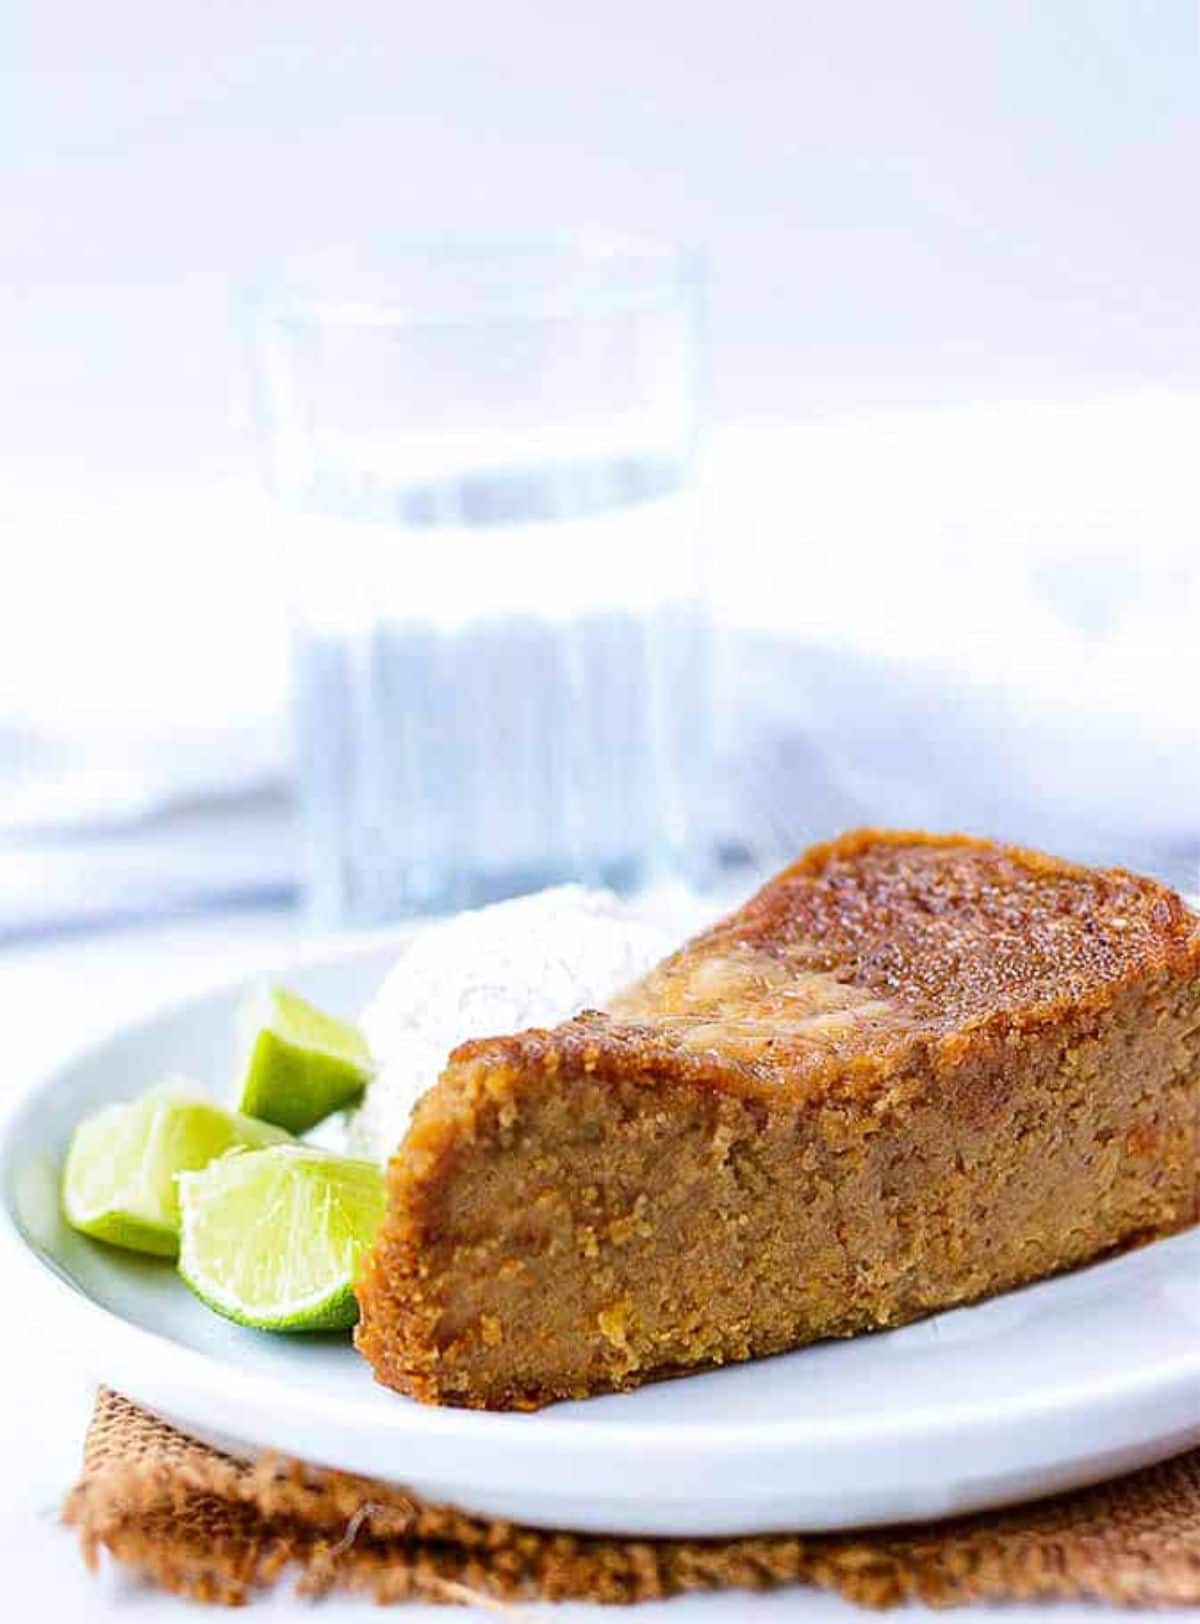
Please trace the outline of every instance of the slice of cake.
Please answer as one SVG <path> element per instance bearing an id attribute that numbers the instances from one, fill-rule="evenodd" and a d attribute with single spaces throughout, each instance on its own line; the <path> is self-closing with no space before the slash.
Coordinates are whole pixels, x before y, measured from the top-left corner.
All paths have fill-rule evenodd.
<path id="1" fill-rule="evenodd" d="M 358 1344 L 382 1381 L 429 1403 L 522 1409 L 904 1322 L 1072 1267 L 1116 1247 L 1181 1228 L 1197 1217 L 1197 1109 L 1200 1104 L 1200 922 L 1169 889 L 1118 870 L 1092 870 L 967 838 L 861 832 L 809 851 L 737 912 L 676 953 L 608 1007 L 555 1027 L 463 1044 L 421 1104 L 390 1166 L 388 1213 L 361 1280 Z"/>

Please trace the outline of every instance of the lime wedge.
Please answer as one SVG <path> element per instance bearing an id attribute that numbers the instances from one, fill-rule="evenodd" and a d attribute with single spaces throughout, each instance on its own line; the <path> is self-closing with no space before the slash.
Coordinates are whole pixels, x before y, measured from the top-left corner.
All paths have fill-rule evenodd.
<path id="1" fill-rule="evenodd" d="M 240 1110 L 296 1134 L 304 1133 L 334 1112 L 358 1101 L 373 1073 L 370 1051 L 358 1028 L 322 1012 L 282 987 L 257 989 L 244 1004 L 240 1016 L 245 1057 Z"/>
<path id="2" fill-rule="evenodd" d="M 219 1314 L 256 1329 L 293 1332 L 349 1328 L 358 1317 L 353 1285 L 360 1259 L 373 1239 L 385 1208 L 384 1173 L 375 1163 L 341 1157 L 307 1146 L 287 1145 L 223 1158 L 202 1171 L 181 1175 L 178 1184 L 183 1219 L 179 1271 L 196 1295 Z"/>
<path id="3" fill-rule="evenodd" d="M 62 1184 L 62 1204 L 67 1221 L 78 1230 L 116 1246 L 173 1258 L 178 1251 L 180 1218 L 174 1179 L 178 1172 L 202 1168 L 234 1146 L 260 1147 L 287 1139 L 278 1129 L 221 1108 L 184 1083 L 167 1083 L 134 1101 L 109 1106 L 83 1121 L 74 1132 L 67 1155 Z"/>

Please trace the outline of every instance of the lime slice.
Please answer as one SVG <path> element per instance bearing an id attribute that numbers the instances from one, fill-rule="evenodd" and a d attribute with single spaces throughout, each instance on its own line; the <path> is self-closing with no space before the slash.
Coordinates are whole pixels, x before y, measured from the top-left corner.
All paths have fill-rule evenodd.
<path id="1" fill-rule="evenodd" d="M 62 1184 L 62 1204 L 67 1221 L 76 1229 L 116 1246 L 173 1258 L 178 1252 L 180 1217 L 174 1178 L 181 1171 L 198 1169 L 235 1146 L 261 1147 L 287 1138 L 278 1129 L 221 1108 L 185 1084 L 175 1082 L 153 1089 L 136 1101 L 113 1105 L 84 1120 L 75 1130 L 68 1150 Z"/>
<path id="2" fill-rule="evenodd" d="M 374 1237 L 385 1208 L 384 1173 L 375 1163 L 341 1157 L 309 1146 L 290 1145 L 225 1157 L 199 1172 L 182 1175 L 178 1181 L 183 1223 L 179 1270 L 187 1284 L 212 1310 L 255 1329 L 291 1332 L 346 1329 L 358 1319 L 353 1284 L 360 1259 Z"/>
<path id="3" fill-rule="evenodd" d="M 374 1071 L 367 1043 L 356 1027 L 322 1012 L 282 987 L 257 989 L 244 1004 L 240 1015 L 245 1059 L 240 1106 L 242 1111 L 300 1135 L 333 1113 L 358 1101 Z"/>

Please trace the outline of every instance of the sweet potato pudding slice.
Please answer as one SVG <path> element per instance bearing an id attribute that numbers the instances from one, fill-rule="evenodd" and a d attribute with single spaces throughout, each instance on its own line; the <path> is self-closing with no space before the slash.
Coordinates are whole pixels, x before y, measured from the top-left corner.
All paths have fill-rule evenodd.
<path id="1" fill-rule="evenodd" d="M 1200 1102 L 1200 922 L 1169 889 L 1118 870 L 1093 870 L 973 839 L 863 831 L 812 849 L 732 915 L 673 955 L 602 1013 L 587 1012 L 557 1028 L 466 1043 L 455 1051 L 390 1164 L 388 1213 L 359 1285 L 359 1347 L 383 1382 L 428 1403 L 526 1409 L 910 1320 L 1075 1266 L 1123 1244 L 1177 1230 L 1197 1217 L 1197 1107 Z"/>

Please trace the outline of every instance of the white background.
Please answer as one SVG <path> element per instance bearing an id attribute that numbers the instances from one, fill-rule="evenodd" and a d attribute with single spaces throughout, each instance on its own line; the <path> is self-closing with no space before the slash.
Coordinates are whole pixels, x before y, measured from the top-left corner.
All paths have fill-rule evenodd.
<path id="1" fill-rule="evenodd" d="M 812 429 L 803 440 L 770 443 L 712 527 L 721 610 L 746 625 L 875 645 L 878 626 L 858 623 L 859 580 L 890 554 L 892 583 L 915 560 L 892 619 L 927 640 L 921 573 L 968 596 L 981 547 L 994 564 L 1018 546 L 1056 598 L 1040 643 L 1015 624 L 1009 581 L 947 617 L 999 656 L 1001 680 L 1071 653 L 1040 705 L 1056 704 L 1112 629 L 1136 655 L 1103 681 L 1139 716 L 1144 692 L 1183 696 L 1192 678 L 1175 622 L 1191 623 L 1179 538 L 1194 524 L 1200 360 L 1200 49 L 1194 0 L 846 0 L 834 6 L 746 0 L 734 7 L 683 0 L 445 0 L 434 7 L 386 0 L 216 0 L 183 9 L 146 0 L 12 0 L 0 9 L 0 543 L 0 786 L 14 750 L 70 771 L 72 805 L 126 801 L 278 772 L 282 750 L 284 572 L 264 543 L 239 315 L 239 292 L 275 259 L 386 230 L 593 228 L 677 237 L 706 251 L 711 267 L 712 408 L 718 427 L 766 419 Z M 1106 400 L 1135 403 L 1110 432 L 1093 418 L 974 414 L 962 440 L 942 443 L 936 415 L 974 403 Z M 825 424 L 854 423 L 866 410 L 878 425 L 823 454 Z M 979 810 L 954 803 L 907 813 L 979 825 Z M 1180 652 L 1173 685 L 1151 671 L 1140 650 Z M 845 562 L 836 590 L 820 597 L 830 557 Z M 5 787 L 0 829 L 25 814 Z M 998 831 L 1042 839 L 1041 830 L 997 820 Z M 1161 802 L 1189 803 L 1173 774 Z"/>
<path id="2" fill-rule="evenodd" d="M 101 470 L 201 469 L 243 457 L 228 306 L 236 289 L 275 256 L 355 238 L 370 228 L 600 227 L 682 238 L 708 251 L 714 270 L 714 385 L 718 415 L 809 413 L 870 403 L 1085 395 L 1136 386 L 1200 383 L 1196 169 L 1200 140 L 1197 10 L 1190 0 L 845 0 L 836 6 L 750 0 L 731 6 L 685 0 L 443 1 L 435 7 L 383 0 L 214 0 L 188 8 L 141 0 L 8 0 L 0 24 L 0 276 L 4 280 L 2 440 L 6 468 L 73 479 Z"/>

